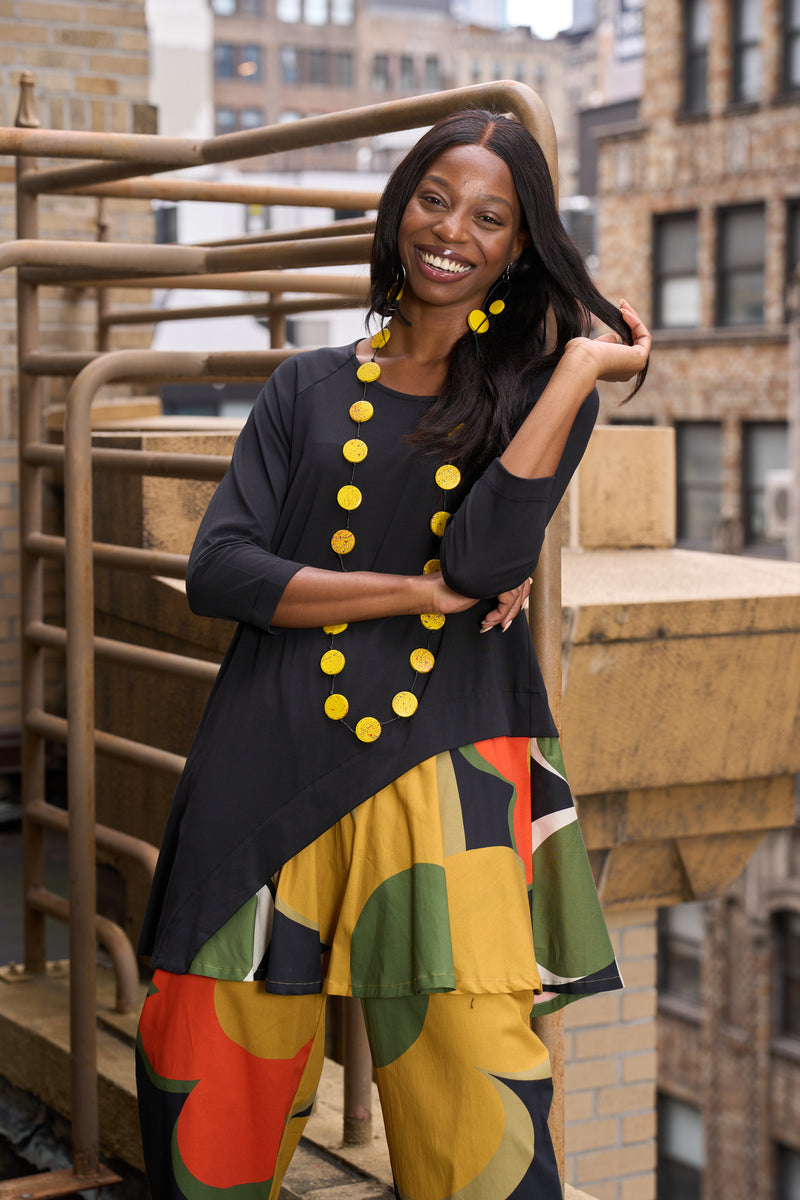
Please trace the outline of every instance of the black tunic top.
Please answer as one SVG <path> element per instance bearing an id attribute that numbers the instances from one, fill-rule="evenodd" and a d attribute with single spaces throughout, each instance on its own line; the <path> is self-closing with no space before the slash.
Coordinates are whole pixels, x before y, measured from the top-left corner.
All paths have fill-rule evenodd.
<path id="1" fill-rule="evenodd" d="M 404 442 L 433 398 L 404 395 L 372 382 L 366 392 L 376 411 L 360 435 L 370 448 L 356 475 L 364 500 L 351 519 L 357 545 L 343 561 L 346 569 L 418 575 L 427 559 L 440 557 L 445 582 L 464 595 L 486 598 L 469 610 L 447 618 L 443 629 L 429 637 L 416 615 L 352 623 L 337 643 L 347 663 L 335 686 L 347 696 L 353 723 L 365 714 L 385 722 L 378 742 L 365 744 L 322 711 L 331 681 L 319 667 L 330 640 L 318 629 L 280 629 L 270 623 L 287 582 L 303 565 L 340 570 L 329 538 L 345 521 L 335 495 L 350 476 L 341 446 L 357 432 L 348 408 L 362 393 L 353 346 L 299 354 L 280 365 L 259 396 L 199 529 L 187 571 L 187 596 L 194 612 L 239 621 L 198 728 L 169 816 L 140 946 L 156 967 L 184 973 L 201 944 L 290 858 L 346 813 L 416 764 L 441 751 L 499 735 L 544 736 L 556 734 L 524 614 L 506 631 L 478 632 L 498 593 L 520 584 L 535 568 L 546 527 L 586 447 L 597 413 L 597 393 L 588 396 L 577 416 L 555 477 L 530 480 L 511 475 L 497 460 L 449 496 L 452 515 L 441 540 L 430 531 L 430 515 L 443 507 L 443 494 L 433 480 L 438 462 L 413 450 Z M 410 651 L 428 644 L 437 665 L 418 681 L 419 709 L 411 719 L 393 719 L 391 696 L 411 686 Z M 550 376 L 542 373 L 529 397 L 534 404 Z"/>

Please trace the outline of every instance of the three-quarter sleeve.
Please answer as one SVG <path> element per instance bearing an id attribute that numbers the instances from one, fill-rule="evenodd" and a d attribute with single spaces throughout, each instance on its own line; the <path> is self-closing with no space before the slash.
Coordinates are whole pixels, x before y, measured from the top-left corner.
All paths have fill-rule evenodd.
<path id="1" fill-rule="evenodd" d="M 274 553 L 275 527 L 287 489 L 290 458 L 290 423 L 275 374 L 261 392 L 235 446 L 229 469 L 220 483 L 203 518 L 189 560 L 186 578 L 187 600 L 196 614 L 244 622 L 267 631 L 287 583 L 303 564 L 287 560 Z M 291 391 L 291 366 L 287 362 L 279 371 L 283 378 Z"/>
<path id="2" fill-rule="evenodd" d="M 491 598 L 522 583 L 533 571 L 537 563 L 547 525 L 584 453 L 597 416 L 598 398 L 596 389 L 584 401 L 574 421 L 554 476 L 532 479 L 512 475 L 496 458 L 474 484 L 447 526 L 441 545 L 441 571 L 448 586 L 466 597 Z"/>

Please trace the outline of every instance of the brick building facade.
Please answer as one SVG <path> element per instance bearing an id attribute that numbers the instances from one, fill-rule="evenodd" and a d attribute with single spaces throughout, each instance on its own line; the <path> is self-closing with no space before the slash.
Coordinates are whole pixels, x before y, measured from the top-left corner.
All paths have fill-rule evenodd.
<path id="1" fill-rule="evenodd" d="M 2 0 L 0 7 L 0 124 L 13 126 L 19 100 L 19 79 L 23 70 L 35 74 L 38 115 L 43 128 L 124 132 L 155 132 L 156 111 L 148 104 L 148 49 L 144 0 L 69 0 Z M 12 271 L 0 275 L 0 772 L 14 769 L 17 761 L 20 718 L 19 643 L 19 597 L 16 438 L 16 329 L 15 282 Z M 44 288 L 40 302 L 42 349 L 92 350 L 96 343 L 96 306 L 92 289 Z M 92 240 L 97 237 L 96 202 L 88 198 L 46 197 L 40 201 L 40 235 Z M 110 240 L 149 241 L 152 236 L 152 215 L 147 202 L 109 201 L 105 211 Z M 7 157 L 0 166 L 0 230 L 5 241 L 15 236 L 14 163 Z M 149 345 L 150 332 L 145 328 L 135 328 L 114 339 L 114 345 Z M 53 404 L 64 401 L 64 382 L 51 381 L 45 394 Z"/>
<path id="2" fill-rule="evenodd" d="M 638 122 L 599 137 L 600 284 L 608 296 L 629 296 L 653 326 L 655 343 L 649 384 L 632 409 L 615 416 L 676 425 L 678 437 L 678 538 L 686 546 L 781 555 L 784 539 L 775 517 L 770 519 L 768 493 L 788 466 L 786 429 L 788 398 L 787 280 L 800 255 L 800 34 L 796 9 L 786 0 L 725 0 L 653 0 L 645 15 L 645 84 Z"/>
<path id="3" fill-rule="evenodd" d="M 788 336 L 788 285 L 800 252 L 800 22 L 796 5 L 778 0 L 654 0 L 646 6 L 644 87 L 638 121 L 599 133 L 599 283 L 606 295 L 629 297 L 654 330 L 654 348 L 648 384 L 627 410 L 606 406 L 604 419 L 673 425 L 677 429 L 678 543 L 698 548 L 782 556 L 786 533 L 774 504 L 776 492 L 788 485 L 788 419 L 791 387 Z M 796 830 L 770 836 L 727 896 L 706 906 L 683 906 L 661 912 L 659 1003 L 659 1200 L 795 1200 L 800 1194 L 800 892 L 797 882 L 800 841 Z"/>

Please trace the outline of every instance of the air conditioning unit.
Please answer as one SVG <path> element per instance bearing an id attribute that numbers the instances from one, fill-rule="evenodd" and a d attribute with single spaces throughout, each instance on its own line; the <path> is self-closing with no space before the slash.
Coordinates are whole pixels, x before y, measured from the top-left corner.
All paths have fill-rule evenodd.
<path id="1" fill-rule="evenodd" d="M 782 541 L 788 537 L 791 506 L 792 500 L 793 472 L 789 469 L 774 469 L 766 472 L 765 477 L 764 504 L 764 532 L 767 540 Z"/>

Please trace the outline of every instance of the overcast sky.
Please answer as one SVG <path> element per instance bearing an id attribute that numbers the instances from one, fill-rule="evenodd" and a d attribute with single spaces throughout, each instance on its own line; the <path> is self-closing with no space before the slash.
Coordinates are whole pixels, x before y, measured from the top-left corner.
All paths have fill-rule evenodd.
<path id="1" fill-rule="evenodd" d="M 508 9 L 510 24 L 515 25 L 530 25 L 539 36 L 548 38 L 571 23 L 572 13 L 572 0 L 509 0 Z"/>

